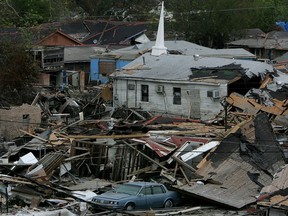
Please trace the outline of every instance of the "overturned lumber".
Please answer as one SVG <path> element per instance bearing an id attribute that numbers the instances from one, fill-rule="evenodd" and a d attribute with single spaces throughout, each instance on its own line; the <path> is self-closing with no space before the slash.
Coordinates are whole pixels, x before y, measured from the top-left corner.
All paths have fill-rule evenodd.
<path id="1" fill-rule="evenodd" d="M 136 138 L 143 137 L 147 137 L 150 135 L 144 134 L 130 134 L 128 135 L 66 135 L 66 137 L 76 139 L 103 139 L 107 138 L 116 139 L 123 139 Z M 59 134 L 60 136 L 62 135 L 60 134 Z"/>
<path id="2" fill-rule="evenodd" d="M 133 146 L 127 142 L 125 141 L 123 141 L 125 144 L 131 148 L 136 151 L 147 159 L 154 163 L 160 167 L 165 170 L 168 170 L 168 168 L 167 168 L 151 158 L 137 149 Z"/>
<path id="3" fill-rule="evenodd" d="M 45 139 L 38 136 L 32 134 L 28 132 L 21 129 L 18 130 L 28 135 L 40 140 L 46 142 L 47 142 L 49 141 Z"/>
<path id="4" fill-rule="evenodd" d="M 90 152 L 88 152 L 78 155 L 70 157 L 65 159 L 64 161 L 67 161 L 65 162 L 69 161 L 80 158 L 85 156 L 90 155 Z"/>
<path id="5" fill-rule="evenodd" d="M 179 158 L 175 156 L 172 156 L 172 157 L 176 162 L 185 167 L 194 172 L 196 172 L 196 170 L 192 167 L 183 161 Z"/>
<path id="6" fill-rule="evenodd" d="M 179 158 L 175 156 L 171 156 L 176 162 L 188 169 L 193 172 L 193 175 L 199 178 L 203 177 L 201 176 L 200 175 L 196 173 L 196 169 L 195 169 L 183 161 Z"/>
<path id="7" fill-rule="evenodd" d="M 179 186 L 181 186 L 184 184 L 182 182 L 178 180 L 173 176 L 171 175 L 167 172 L 163 170 L 161 170 L 160 175 L 161 176 L 163 176 L 169 180 L 173 183 Z"/>
<path id="8" fill-rule="evenodd" d="M 146 173 L 152 171 L 153 167 L 152 165 L 150 166 L 148 166 L 141 169 L 139 169 L 135 171 L 130 174 L 127 175 L 127 177 L 132 177 L 130 176 L 138 175 L 142 173 Z M 165 161 L 159 163 L 162 165 L 163 165 L 167 162 Z"/>

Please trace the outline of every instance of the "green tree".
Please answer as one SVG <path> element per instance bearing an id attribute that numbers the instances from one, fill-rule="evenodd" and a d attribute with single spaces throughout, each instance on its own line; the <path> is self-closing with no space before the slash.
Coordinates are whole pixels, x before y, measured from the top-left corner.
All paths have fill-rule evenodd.
<path id="1" fill-rule="evenodd" d="M 1 14 L 0 21 L 0 26 L 10 26 L 25 27 L 29 27 L 43 23 L 55 21 L 60 21 L 66 19 L 70 19 L 84 12 L 76 3 L 76 0 L 0 0 L 0 10 Z"/>
<path id="2" fill-rule="evenodd" d="M 115 0 L 76 0 L 77 4 L 91 17 L 108 19 L 119 20 L 134 20 L 143 21 L 149 19 L 149 15 L 148 12 L 160 2 L 157 0 Z"/>
<path id="3" fill-rule="evenodd" d="M 27 97 L 31 96 L 31 88 L 32 84 L 36 82 L 38 73 L 35 66 L 34 67 L 33 59 L 27 50 L 27 47 L 20 43 L 15 42 L 11 41 L 1 41 L 0 44 L 0 87 L 1 97 L 4 98 L 12 103 L 16 102 L 21 104 Z"/>
<path id="4" fill-rule="evenodd" d="M 180 1 L 174 0 L 170 0 L 165 3 L 168 10 L 173 11 L 175 22 L 171 23 L 169 27 L 176 31 L 184 34 L 187 40 L 210 47 L 219 48 L 223 48 L 224 44 L 229 40 L 231 33 L 248 28 L 259 28 L 266 32 L 275 29 L 275 22 L 281 17 L 287 16 L 287 9 L 285 1 L 281 0 L 216 0 L 218 1 L 210 0 L 203 1 L 199 0 L 184 0 Z"/>
<path id="5" fill-rule="evenodd" d="M 10 3 L 12 9 L 13 7 L 15 14 L 19 17 L 15 17 L 18 18 L 13 22 L 18 26 L 31 26 L 39 24 L 44 22 L 48 22 L 50 17 L 50 1 L 48 0 L 24 0 L 26 1 L 20 0 L 10 0 Z M 7 0 L 7 4 L 9 4 Z"/>
<path id="6" fill-rule="evenodd" d="M 77 5 L 81 7 L 88 15 L 93 17 L 94 16 L 101 17 L 101 16 L 103 17 L 105 13 L 111 9 L 113 7 L 114 3 L 115 0 L 108 0 L 102 1 L 104 0 L 76 0 Z"/>

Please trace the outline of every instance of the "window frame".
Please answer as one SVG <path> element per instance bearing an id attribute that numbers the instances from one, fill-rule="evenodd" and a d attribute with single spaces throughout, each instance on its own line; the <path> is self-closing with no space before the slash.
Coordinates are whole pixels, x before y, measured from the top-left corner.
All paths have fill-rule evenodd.
<path id="1" fill-rule="evenodd" d="M 141 86 L 141 102 L 149 102 L 149 85 L 143 84 Z"/>
<path id="2" fill-rule="evenodd" d="M 180 105 L 182 104 L 181 93 L 181 88 L 177 87 L 173 87 L 173 104 L 176 105 Z"/>

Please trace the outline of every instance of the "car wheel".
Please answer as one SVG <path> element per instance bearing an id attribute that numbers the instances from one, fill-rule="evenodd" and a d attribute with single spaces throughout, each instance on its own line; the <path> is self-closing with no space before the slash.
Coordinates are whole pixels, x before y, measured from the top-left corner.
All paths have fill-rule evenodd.
<path id="1" fill-rule="evenodd" d="M 166 200 L 164 204 L 164 208 L 169 208 L 173 207 L 173 203 L 172 200 L 168 199 L 170 200 Z"/>
<path id="2" fill-rule="evenodd" d="M 125 210 L 130 211 L 134 210 L 135 208 L 135 204 L 131 203 L 129 203 L 125 206 Z"/>

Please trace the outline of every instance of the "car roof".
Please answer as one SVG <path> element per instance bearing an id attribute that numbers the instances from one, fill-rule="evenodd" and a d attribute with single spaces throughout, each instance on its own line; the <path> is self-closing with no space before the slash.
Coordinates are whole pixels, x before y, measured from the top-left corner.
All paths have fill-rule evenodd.
<path id="1" fill-rule="evenodd" d="M 157 185 L 161 185 L 163 184 L 152 182 L 126 182 L 128 183 L 123 183 L 125 184 L 139 186 L 152 186 Z"/>

